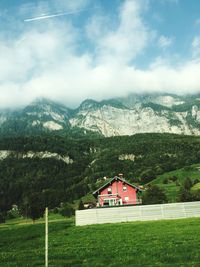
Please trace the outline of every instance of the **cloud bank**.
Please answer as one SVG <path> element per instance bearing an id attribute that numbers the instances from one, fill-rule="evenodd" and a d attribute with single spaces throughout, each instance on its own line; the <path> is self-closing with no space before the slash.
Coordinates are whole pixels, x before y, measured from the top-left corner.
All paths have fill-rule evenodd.
<path id="1" fill-rule="evenodd" d="M 130 93 L 138 92 L 153 92 L 187 93 L 198 92 L 200 88 L 200 71 L 199 50 L 200 44 L 199 37 L 194 37 L 192 44 L 188 49 L 192 51 L 191 58 L 179 64 L 172 64 L 176 59 L 175 55 L 171 55 L 170 59 L 160 56 L 153 59 L 146 68 L 138 68 L 136 62 L 154 43 L 162 51 L 173 45 L 173 38 L 162 35 L 145 23 L 144 16 L 147 11 L 150 2 L 145 0 L 127 0 L 121 2 L 114 21 L 108 15 L 104 15 L 99 9 L 84 20 L 84 24 L 77 26 L 72 19 L 67 16 L 62 20 L 46 19 L 40 22 L 31 21 L 14 38 L 8 38 L 0 34 L 0 108 L 25 105 L 38 97 L 47 97 L 53 100 L 59 101 L 71 107 L 77 106 L 82 101 L 87 98 L 99 100 L 107 98 L 124 96 Z M 78 13 L 79 9 L 91 8 L 90 1 L 78 1 L 69 1 L 67 6 L 62 7 L 64 1 L 59 1 L 59 10 L 53 10 L 59 13 L 62 9 L 67 13 Z M 27 19 L 41 17 L 41 13 L 37 10 L 45 11 L 41 6 L 21 7 L 20 13 L 26 14 L 28 9 L 33 11 Z M 45 10 L 50 11 L 50 7 L 45 5 Z M 50 12 L 42 16 L 51 16 Z"/>

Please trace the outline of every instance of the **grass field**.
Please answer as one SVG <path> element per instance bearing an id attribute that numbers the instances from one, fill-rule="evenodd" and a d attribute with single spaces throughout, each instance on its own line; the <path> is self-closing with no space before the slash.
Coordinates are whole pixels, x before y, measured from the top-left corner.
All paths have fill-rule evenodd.
<path id="1" fill-rule="evenodd" d="M 88 266 L 94 267 L 97 266 L 125 266 L 142 266 L 169 266 L 176 267 L 186 266 L 190 267 L 195 266 L 200 266 L 200 255 L 199 251 L 200 239 L 200 218 L 165 221 L 143 222 L 112 224 L 98 225 L 75 227 L 73 219 L 63 219 L 60 217 L 50 217 L 49 230 L 49 267 Z M 12 221 L 0 226 L 0 266 L 5 267 L 44 266 L 44 226 L 43 219 L 34 224 L 21 220 L 19 221 Z"/>

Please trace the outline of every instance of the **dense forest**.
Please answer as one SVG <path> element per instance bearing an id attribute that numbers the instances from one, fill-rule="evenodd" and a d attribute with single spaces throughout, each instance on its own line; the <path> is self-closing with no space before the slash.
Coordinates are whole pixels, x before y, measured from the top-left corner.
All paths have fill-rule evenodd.
<path id="1" fill-rule="evenodd" d="M 36 199 L 41 207 L 47 205 L 51 208 L 58 206 L 62 202 L 72 202 L 77 199 L 96 189 L 98 186 L 97 180 L 105 176 L 112 177 L 122 172 L 127 179 L 131 182 L 139 184 L 145 184 L 153 180 L 157 175 L 186 166 L 200 162 L 200 138 L 192 136 L 184 136 L 168 134 L 138 134 L 133 136 L 129 136 L 105 138 L 81 138 L 75 139 L 68 136 L 50 136 L 46 135 L 30 137 L 0 138 L 0 151 L 13 151 L 8 157 L 0 160 L 0 212 L 4 212 L 11 209 L 12 205 L 17 205 L 22 209 L 26 209 L 28 204 Z M 25 153 L 30 151 L 35 152 L 46 151 L 69 157 L 73 160 L 73 164 L 68 164 L 60 160 L 53 158 L 29 158 L 17 157 L 18 153 Z M 131 158 L 126 156 L 131 154 Z"/>

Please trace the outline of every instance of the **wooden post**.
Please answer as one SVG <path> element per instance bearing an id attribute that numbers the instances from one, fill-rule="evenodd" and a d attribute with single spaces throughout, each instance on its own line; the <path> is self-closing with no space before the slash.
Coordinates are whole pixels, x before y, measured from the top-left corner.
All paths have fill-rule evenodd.
<path id="1" fill-rule="evenodd" d="M 45 267 L 48 267 L 48 209 L 46 206 L 45 213 Z"/>

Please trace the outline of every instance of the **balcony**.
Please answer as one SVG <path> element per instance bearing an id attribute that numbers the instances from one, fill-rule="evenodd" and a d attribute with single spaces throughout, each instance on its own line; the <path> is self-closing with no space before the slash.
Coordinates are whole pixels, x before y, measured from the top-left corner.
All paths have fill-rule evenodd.
<path id="1" fill-rule="evenodd" d="M 134 201 L 121 201 L 123 200 L 116 195 L 102 195 L 100 196 L 99 196 L 98 200 L 97 207 L 116 207 L 120 206 L 137 205 L 141 205 L 142 203 L 142 199 L 138 198 Z M 103 198 L 103 199 L 100 198 L 104 197 Z"/>

